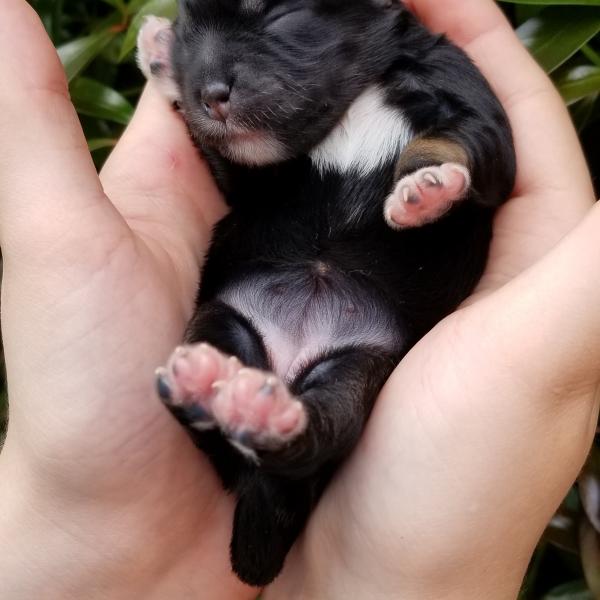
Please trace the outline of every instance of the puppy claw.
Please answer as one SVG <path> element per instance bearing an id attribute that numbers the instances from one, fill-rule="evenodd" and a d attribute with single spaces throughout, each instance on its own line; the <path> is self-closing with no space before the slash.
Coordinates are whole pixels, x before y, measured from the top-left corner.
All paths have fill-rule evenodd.
<path id="1" fill-rule="evenodd" d="M 217 428 L 217 424 L 213 421 L 209 420 L 200 420 L 192 422 L 189 426 L 197 431 L 203 432 L 213 430 Z"/>
<path id="2" fill-rule="evenodd" d="M 440 181 L 437 179 L 433 173 L 428 172 L 423 175 L 423 179 L 428 182 L 435 186 L 440 185 Z"/>
<path id="3" fill-rule="evenodd" d="M 160 62 L 154 61 L 149 64 L 150 73 L 154 76 L 159 76 L 164 68 L 164 64 Z"/>
<path id="4" fill-rule="evenodd" d="M 267 380 L 259 390 L 259 393 L 265 396 L 271 396 L 273 395 L 275 390 L 274 385 Z"/>
<path id="5" fill-rule="evenodd" d="M 198 404 L 188 406 L 186 410 L 186 415 L 193 423 L 211 421 L 212 418 L 209 412 L 202 406 Z"/>
<path id="6" fill-rule="evenodd" d="M 163 402 L 167 403 L 171 403 L 173 399 L 173 393 L 167 379 L 167 370 L 164 368 L 158 368 L 155 374 L 156 378 L 156 388 L 159 396 Z"/>

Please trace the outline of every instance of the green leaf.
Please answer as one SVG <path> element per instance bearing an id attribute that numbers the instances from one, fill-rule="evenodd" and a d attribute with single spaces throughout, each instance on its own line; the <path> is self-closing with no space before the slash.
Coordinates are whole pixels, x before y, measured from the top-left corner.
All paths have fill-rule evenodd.
<path id="1" fill-rule="evenodd" d="M 54 0 L 53 12 L 52 21 L 52 32 L 51 37 L 55 44 L 59 44 L 62 40 L 61 39 L 61 28 L 63 12 L 64 4 L 64 0 Z"/>
<path id="2" fill-rule="evenodd" d="M 72 41 L 58 48 L 58 53 L 66 72 L 69 83 L 90 64 L 108 45 L 115 37 L 119 32 L 111 28 L 104 30 Z"/>
<path id="3" fill-rule="evenodd" d="M 124 0 L 101 0 L 105 3 L 117 9 L 120 13 L 125 14 L 127 13 L 127 7 L 125 4 Z"/>
<path id="4" fill-rule="evenodd" d="M 547 545 L 543 540 L 537 547 L 531 560 L 517 600 L 527 600 L 535 587 L 535 582 L 538 576 L 546 553 Z"/>
<path id="5" fill-rule="evenodd" d="M 569 105 L 589 95 L 596 93 L 600 91 L 600 67 L 589 65 L 580 65 L 564 70 L 556 77 L 555 82 L 565 102 Z"/>
<path id="6" fill-rule="evenodd" d="M 555 588 L 545 595 L 542 600 L 594 600 L 594 597 L 587 587 L 584 581 L 578 580 L 561 585 Z"/>
<path id="7" fill-rule="evenodd" d="M 517 33 L 522 41 L 529 49 L 538 62 L 548 73 L 552 72 L 572 56 L 600 31 L 600 11 L 592 8 L 581 7 L 577 8 L 557 7 L 550 7 L 537 16 L 530 19 L 517 29 Z"/>
<path id="8" fill-rule="evenodd" d="M 578 520 L 577 515 L 569 511 L 562 506 L 561 509 L 557 512 L 548 525 L 544 533 L 543 538 L 547 542 L 568 552 L 575 554 L 579 552 L 578 539 Z"/>
<path id="9" fill-rule="evenodd" d="M 152 15 L 174 19 L 177 13 L 177 5 L 176 0 L 147 0 L 138 9 L 126 34 L 121 51 L 120 60 L 122 60 L 135 48 L 139 31 L 146 16 Z M 138 3 L 132 6 L 137 7 Z M 129 6 L 131 11 L 132 5 Z"/>
<path id="10" fill-rule="evenodd" d="M 582 53 L 586 56 L 586 58 L 596 65 L 600 67 L 600 55 L 593 49 L 588 45 L 586 45 L 581 48 Z"/>
<path id="11" fill-rule="evenodd" d="M 128 12 L 133 15 L 137 13 L 144 5 L 148 3 L 149 0 L 130 0 L 129 4 L 128 5 Z"/>
<path id="12" fill-rule="evenodd" d="M 71 98 L 78 112 L 90 116 L 101 119 L 105 119 L 122 124 L 128 124 L 133 114 L 134 108 L 124 96 L 115 90 L 97 81 L 91 79 L 80 77 L 75 80 L 70 86 Z"/>
<path id="13" fill-rule="evenodd" d="M 88 140 L 88 147 L 91 153 L 95 151 L 114 147 L 118 140 L 113 138 L 96 138 Z"/>
<path id="14" fill-rule="evenodd" d="M 587 517 L 595 528 L 600 532 L 600 448 L 593 446 L 578 479 L 579 496 Z"/>
<path id="15" fill-rule="evenodd" d="M 580 541 L 582 565 L 587 584 L 595 599 L 600 597 L 600 536 L 594 528 L 589 520 L 584 516 L 581 523 L 580 530 Z"/>
<path id="16" fill-rule="evenodd" d="M 570 110 L 572 119 L 578 132 L 581 133 L 589 123 L 596 107 L 600 94 L 594 93 L 571 105 Z"/>
<path id="17" fill-rule="evenodd" d="M 516 24 L 520 25 L 531 18 L 537 16 L 545 6 L 537 5 L 517 5 L 515 8 L 515 12 Z"/>

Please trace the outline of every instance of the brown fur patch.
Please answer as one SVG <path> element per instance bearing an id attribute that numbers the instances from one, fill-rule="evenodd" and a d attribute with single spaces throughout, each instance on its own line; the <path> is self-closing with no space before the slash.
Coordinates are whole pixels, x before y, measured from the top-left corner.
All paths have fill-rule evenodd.
<path id="1" fill-rule="evenodd" d="M 450 162 L 459 164 L 469 168 L 468 156 L 465 150 L 458 144 L 449 140 L 432 138 L 421 138 L 412 141 L 405 149 L 399 158 L 396 168 L 396 178 L 398 179 L 406 174 L 423 167 L 431 165 L 438 165 Z"/>

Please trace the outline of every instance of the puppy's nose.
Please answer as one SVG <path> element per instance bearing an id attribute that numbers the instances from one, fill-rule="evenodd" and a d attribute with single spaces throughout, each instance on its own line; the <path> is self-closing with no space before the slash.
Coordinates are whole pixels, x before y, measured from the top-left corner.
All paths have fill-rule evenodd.
<path id="1" fill-rule="evenodd" d="M 231 90 L 229 86 L 220 82 L 209 83 L 203 90 L 201 94 L 204 107 L 208 115 L 212 119 L 226 122 L 230 112 L 230 94 Z"/>

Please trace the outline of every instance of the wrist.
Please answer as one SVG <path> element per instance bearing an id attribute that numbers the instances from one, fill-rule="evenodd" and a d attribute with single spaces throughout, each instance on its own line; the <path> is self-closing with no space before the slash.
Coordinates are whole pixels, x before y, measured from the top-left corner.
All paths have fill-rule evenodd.
<path id="1" fill-rule="evenodd" d="M 109 581 L 116 585 L 118 578 L 116 566 L 120 559 L 118 549 L 112 554 L 103 554 L 102 544 L 107 532 L 94 530 L 95 526 L 92 518 L 86 527 L 82 527 L 75 505 L 64 502 L 64 498 L 52 497 L 43 491 L 44 483 L 36 480 L 26 461 L 16 457 L 13 449 L 7 446 L 0 457 L 0 478 L 2 485 L 0 492 L 0 542 L 6 550 L 0 557 L 0 596 L 13 599 L 40 598 L 67 600 L 86 597 L 91 600 L 109 595 Z M 111 593 L 109 597 L 117 599 L 120 595 Z"/>

